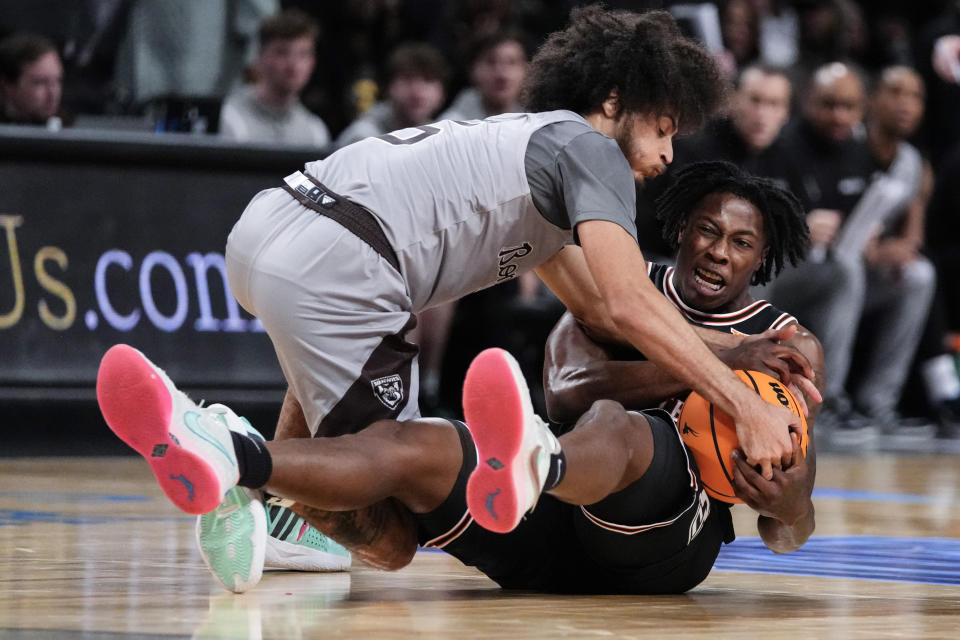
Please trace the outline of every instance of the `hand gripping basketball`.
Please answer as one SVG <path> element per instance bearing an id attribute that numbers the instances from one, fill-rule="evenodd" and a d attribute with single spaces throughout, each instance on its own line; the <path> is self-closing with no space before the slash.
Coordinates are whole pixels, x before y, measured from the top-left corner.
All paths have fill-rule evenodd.
<path id="1" fill-rule="evenodd" d="M 740 446 L 736 431 L 736 426 L 730 416 L 697 393 L 693 391 L 688 397 L 682 409 L 678 423 L 683 440 L 692 453 L 699 469 L 701 481 L 710 496 L 723 501 L 733 503 L 743 502 L 734 493 L 732 482 L 734 464 L 731 452 Z M 807 425 L 802 409 L 796 398 L 782 382 L 766 374 L 755 371 L 737 370 L 736 374 L 768 403 L 785 407 L 796 415 L 801 428 L 797 433 L 802 453 L 806 454 L 808 440 Z"/>

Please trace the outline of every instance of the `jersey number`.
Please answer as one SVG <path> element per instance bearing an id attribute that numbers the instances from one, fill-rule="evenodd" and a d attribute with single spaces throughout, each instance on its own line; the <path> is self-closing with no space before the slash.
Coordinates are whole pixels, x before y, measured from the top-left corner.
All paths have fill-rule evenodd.
<path id="1" fill-rule="evenodd" d="M 429 125 L 421 125 L 400 131 L 408 131 L 412 129 L 419 130 L 421 133 L 414 135 L 410 137 L 402 138 L 395 134 L 399 132 L 386 133 L 375 137 L 394 145 L 408 145 L 416 143 L 434 135 L 441 133 L 442 129 L 438 127 Z M 452 121 L 460 126 L 474 126 L 481 123 L 478 119 L 473 121 Z"/>

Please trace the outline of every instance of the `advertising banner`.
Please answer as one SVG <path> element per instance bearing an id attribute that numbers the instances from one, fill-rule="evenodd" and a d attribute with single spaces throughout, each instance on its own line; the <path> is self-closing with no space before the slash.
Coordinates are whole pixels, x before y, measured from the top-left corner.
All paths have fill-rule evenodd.
<path id="1" fill-rule="evenodd" d="M 227 235 L 248 202 L 259 190 L 280 185 L 282 177 L 311 159 L 303 154 L 212 148 L 78 140 L 44 140 L 18 145 L 0 157 L 0 385 L 8 395 L 18 387 L 93 387 L 100 358 L 112 344 L 124 342 L 142 350 L 181 386 L 230 389 L 283 387 L 283 379 L 271 345 L 259 322 L 240 307 L 228 289 L 223 254 Z"/>

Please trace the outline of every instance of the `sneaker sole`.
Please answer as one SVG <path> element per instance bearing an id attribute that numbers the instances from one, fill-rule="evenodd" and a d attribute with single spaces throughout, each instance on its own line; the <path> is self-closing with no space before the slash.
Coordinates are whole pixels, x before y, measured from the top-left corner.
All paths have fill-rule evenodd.
<path id="1" fill-rule="evenodd" d="M 351 557 L 304 547 L 298 544 L 288 542 L 271 536 L 267 538 L 264 566 L 269 569 L 275 569 L 314 572 L 340 572 L 349 571 L 351 566 Z"/>
<path id="2" fill-rule="evenodd" d="M 222 446 L 197 423 L 193 432 L 177 421 L 171 421 L 172 416 L 183 414 L 189 400 L 178 391 L 171 392 L 163 377 L 139 351 L 126 345 L 116 345 L 108 350 L 101 361 L 96 385 L 98 404 L 108 425 L 117 436 L 141 455 L 148 462 L 162 490 L 177 507 L 190 514 L 202 514 L 216 509 L 224 493 L 216 468 L 200 452 Z"/>
<path id="3" fill-rule="evenodd" d="M 203 560 L 212 575 L 227 589 L 236 593 L 241 593 L 255 587 L 261 579 L 265 563 L 266 533 L 266 517 L 263 502 L 256 496 L 260 493 L 235 487 L 229 491 L 216 509 L 198 517 L 195 530 L 197 542 Z"/>
<path id="4" fill-rule="evenodd" d="M 523 450 L 525 417 L 533 412 L 525 381 L 514 359 L 502 349 L 489 349 L 480 353 L 470 365 L 464 381 L 463 404 L 465 419 L 478 451 L 478 463 L 467 482 L 466 493 L 469 512 L 476 522 L 486 529 L 499 533 L 512 532 L 532 503 L 529 462 L 522 460 L 520 455 Z"/>

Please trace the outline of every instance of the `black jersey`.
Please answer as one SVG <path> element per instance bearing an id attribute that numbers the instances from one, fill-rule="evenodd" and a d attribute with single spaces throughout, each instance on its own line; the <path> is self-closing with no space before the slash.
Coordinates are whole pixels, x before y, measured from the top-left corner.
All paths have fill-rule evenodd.
<path id="1" fill-rule="evenodd" d="M 654 284 L 681 313 L 692 324 L 740 336 L 755 335 L 770 329 L 778 329 L 797 322 L 795 317 L 775 307 L 766 300 L 757 300 L 736 311 L 716 314 L 698 311 L 685 304 L 677 291 L 673 281 L 675 270 L 672 266 L 655 263 L 648 263 L 648 274 Z M 686 396 L 668 400 L 660 405 L 664 409 L 677 421 Z"/>
<path id="2" fill-rule="evenodd" d="M 655 286 L 663 293 L 688 321 L 699 326 L 742 336 L 754 335 L 773 328 L 778 329 L 796 321 L 795 317 L 778 309 L 765 300 L 757 300 L 736 311 L 718 314 L 699 311 L 690 307 L 684 303 L 674 285 L 673 279 L 675 268 L 665 264 L 648 263 L 648 274 Z"/>
<path id="3" fill-rule="evenodd" d="M 780 176 L 775 168 L 771 176 L 786 179 L 792 192 L 802 203 L 806 211 L 820 208 L 840 210 L 846 217 L 861 198 L 874 177 L 876 166 L 869 149 L 864 141 L 853 138 L 839 142 L 829 140 L 819 133 L 806 119 L 801 117 L 785 126 L 781 134 L 782 142 L 793 156 L 790 175 Z"/>

